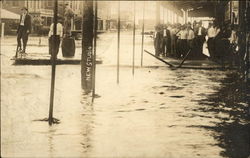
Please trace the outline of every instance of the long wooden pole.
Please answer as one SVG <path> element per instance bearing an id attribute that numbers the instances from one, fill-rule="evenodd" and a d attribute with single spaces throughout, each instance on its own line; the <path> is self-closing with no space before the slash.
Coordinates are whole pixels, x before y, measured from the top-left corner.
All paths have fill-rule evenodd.
<path id="1" fill-rule="evenodd" d="M 57 40 L 56 36 L 57 28 L 57 21 L 58 5 L 58 0 L 54 0 L 54 17 L 53 21 L 54 25 L 53 30 L 53 37 L 54 35 L 53 42 L 53 47 L 52 45 L 53 50 L 51 60 L 52 73 L 51 76 L 51 82 L 50 99 L 49 116 L 49 125 L 52 125 L 53 123 L 53 112 L 54 96 L 55 81 L 56 65 L 56 53 L 57 55 L 56 48 L 56 44 Z"/>
<path id="2" fill-rule="evenodd" d="M 143 16 L 142 29 L 142 38 L 141 51 L 141 68 L 143 65 L 143 54 L 144 50 L 143 52 L 144 46 L 144 30 L 145 16 L 145 1 L 142 3 L 144 3 L 143 6 Z"/>
<path id="3" fill-rule="evenodd" d="M 118 3 L 118 28 L 117 26 L 118 32 L 118 36 L 117 39 L 118 37 L 117 50 L 117 84 L 119 84 L 119 75 L 120 61 L 120 0 Z"/>
<path id="4" fill-rule="evenodd" d="M 169 63 L 157 56 L 153 54 L 146 50 L 144 50 L 145 52 L 159 60 L 164 63 L 170 66 L 171 67 L 175 67 L 175 66 Z"/>
<path id="5" fill-rule="evenodd" d="M 81 65 L 82 85 L 83 90 L 87 93 L 90 93 L 93 89 L 93 64 L 93 51 L 94 27 L 94 20 L 93 1 L 86 0 L 84 1 L 83 12 L 82 31 L 82 50 Z"/>
<path id="6" fill-rule="evenodd" d="M 133 27 L 133 49 L 132 64 L 132 73 L 134 76 L 135 62 L 135 26 L 136 28 L 135 24 L 136 10 L 136 4 L 134 0 L 134 12 Z"/>
<path id="7" fill-rule="evenodd" d="M 93 59 L 93 82 L 92 82 L 93 84 L 92 89 L 93 87 L 92 94 L 92 101 L 94 101 L 95 94 L 96 76 L 96 47 L 97 35 L 98 19 L 97 21 L 98 17 L 98 4 L 97 0 L 95 0 L 95 12 L 94 16 L 95 14 L 94 19 L 94 41 L 93 48 L 94 46 Z"/>
<path id="8" fill-rule="evenodd" d="M 184 58 L 178 67 L 178 68 L 182 68 L 181 67 L 184 63 L 189 55 L 191 51 L 191 49 L 190 49 L 187 54 L 186 54 Z"/>

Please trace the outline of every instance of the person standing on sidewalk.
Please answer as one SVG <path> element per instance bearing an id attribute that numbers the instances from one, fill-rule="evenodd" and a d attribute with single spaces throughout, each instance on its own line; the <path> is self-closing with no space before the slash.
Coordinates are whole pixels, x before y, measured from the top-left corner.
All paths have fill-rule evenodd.
<path id="1" fill-rule="evenodd" d="M 216 35 L 217 31 L 216 33 L 216 28 L 215 28 L 213 23 L 210 23 L 209 26 L 207 33 L 208 38 L 207 43 L 209 53 L 211 58 L 214 59 L 215 54 L 214 50 L 215 52 L 215 44 L 214 39 Z"/>
<path id="2" fill-rule="evenodd" d="M 206 40 L 205 37 L 207 33 L 206 34 L 206 30 L 202 25 L 202 21 L 200 21 L 197 25 L 194 30 L 196 41 L 196 57 L 198 58 L 202 58 L 204 57 L 203 52 L 203 45 Z"/>
<path id="3" fill-rule="evenodd" d="M 158 56 L 161 54 L 162 54 L 163 38 L 163 27 L 161 25 L 157 25 L 155 28 L 154 43 L 155 51 L 155 55 Z"/>
<path id="4" fill-rule="evenodd" d="M 25 7 L 24 7 L 20 10 L 22 10 L 22 13 L 20 17 L 20 20 L 17 31 L 17 38 L 18 48 L 20 49 L 17 49 L 22 51 L 20 52 L 22 53 L 26 53 L 26 48 L 28 40 L 28 37 L 31 32 L 31 17 L 28 13 L 28 9 Z M 21 38 L 23 42 L 23 49 L 21 50 Z"/>
<path id="5" fill-rule="evenodd" d="M 181 29 L 177 34 L 179 41 L 178 48 L 179 52 L 177 54 L 177 58 L 184 58 L 184 57 L 186 54 L 188 50 L 187 51 L 188 47 L 187 39 L 188 35 L 188 31 L 186 25 L 182 25 L 184 26 L 181 26 Z"/>
<path id="6" fill-rule="evenodd" d="M 164 57 L 168 57 L 166 56 L 170 55 L 170 41 L 171 43 L 170 38 L 170 32 L 169 28 L 170 26 L 169 25 L 171 24 L 166 25 L 164 26 L 163 35 L 163 51 L 162 49 L 163 53 L 162 51 Z"/>
<path id="7" fill-rule="evenodd" d="M 53 49 L 55 47 L 56 52 L 55 52 L 57 56 L 59 50 L 60 42 L 62 40 L 60 40 L 63 36 L 63 27 L 61 23 L 62 23 L 62 19 L 60 18 L 58 18 L 57 29 L 56 35 L 54 36 L 53 37 L 54 24 L 53 22 L 50 26 L 50 30 L 48 35 L 49 39 L 49 54 L 52 55 Z"/>
<path id="8" fill-rule="evenodd" d="M 188 24 L 187 27 L 187 43 L 188 47 L 187 52 L 190 51 L 191 51 L 190 54 L 190 58 L 193 58 L 195 54 L 193 49 L 194 45 L 194 39 L 195 37 L 193 29 L 191 28 L 191 24 Z"/>

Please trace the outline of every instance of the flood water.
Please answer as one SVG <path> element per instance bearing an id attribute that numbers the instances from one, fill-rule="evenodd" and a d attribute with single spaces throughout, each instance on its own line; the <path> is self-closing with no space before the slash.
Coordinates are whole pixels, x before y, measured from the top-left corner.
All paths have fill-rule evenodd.
<path id="1" fill-rule="evenodd" d="M 92 104 L 91 97 L 85 94 L 81 88 L 81 65 L 58 65 L 56 71 L 56 79 L 54 109 L 54 117 L 60 120 L 60 124 L 49 126 L 47 122 L 36 121 L 48 117 L 51 67 L 49 66 L 14 66 L 10 60 L 14 54 L 15 46 L 9 43 L 1 44 L 1 152 L 3 157 L 154 157 L 177 158 L 217 158 L 221 157 L 244 158 L 250 155 L 250 123 L 247 114 L 248 102 L 246 98 L 246 85 L 242 83 L 240 74 L 234 71 L 178 69 L 174 71 L 165 65 L 148 55 L 144 54 L 144 67 L 140 67 L 140 34 L 137 35 L 136 45 L 135 76 L 132 75 L 132 50 L 130 33 L 121 33 L 121 58 L 120 83 L 116 85 L 116 33 L 110 33 L 99 36 L 97 52 L 99 57 L 103 60 L 103 64 L 97 66 L 96 92 L 98 96 Z M 152 50 L 152 40 L 147 36 L 145 47 Z M 29 49 L 44 52 L 44 47 L 30 46 Z"/>

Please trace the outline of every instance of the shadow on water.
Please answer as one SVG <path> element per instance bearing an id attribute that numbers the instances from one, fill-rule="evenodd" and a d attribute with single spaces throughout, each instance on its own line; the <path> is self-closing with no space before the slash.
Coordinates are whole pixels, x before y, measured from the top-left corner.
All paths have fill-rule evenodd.
<path id="1" fill-rule="evenodd" d="M 219 121 L 213 122 L 216 126 L 188 126 L 194 128 L 203 128 L 212 131 L 214 139 L 217 140 L 218 144 L 216 144 L 225 150 L 220 153 L 222 157 L 237 158 L 247 158 L 250 154 L 250 124 L 248 112 L 249 99 L 246 98 L 248 91 L 246 85 L 240 77 L 240 75 L 234 72 L 229 74 L 225 78 L 220 81 L 222 83 L 220 88 L 216 89 L 216 92 L 212 94 L 208 94 L 205 99 L 199 100 L 198 102 L 200 106 L 196 109 L 192 110 L 203 113 L 204 117 L 208 113 L 213 113 Z"/>

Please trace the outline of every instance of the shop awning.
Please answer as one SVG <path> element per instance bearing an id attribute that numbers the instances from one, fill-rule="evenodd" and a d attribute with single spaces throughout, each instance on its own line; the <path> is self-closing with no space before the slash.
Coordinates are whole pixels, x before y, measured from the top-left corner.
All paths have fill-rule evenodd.
<path id="1" fill-rule="evenodd" d="M 216 1 L 214 0 L 196 0 L 178 1 L 172 1 L 168 0 L 170 1 L 163 1 L 161 2 L 162 6 L 166 7 L 166 8 L 170 7 L 180 11 L 181 10 L 189 10 L 189 16 L 194 17 L 213 17 L 214 15 L 214 10 L 216 3 Z"/>
<path id="2" fill-rule="evenodd" d="M 20 15 L 17 14 L 9 11 L 5 9 L 1 9 L 1 15 L 0 13 L 1 19 L 9 19 L 16 20 L 20 19 Z"/>

